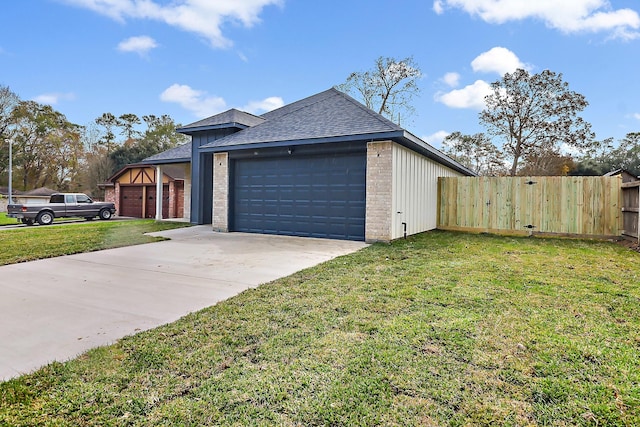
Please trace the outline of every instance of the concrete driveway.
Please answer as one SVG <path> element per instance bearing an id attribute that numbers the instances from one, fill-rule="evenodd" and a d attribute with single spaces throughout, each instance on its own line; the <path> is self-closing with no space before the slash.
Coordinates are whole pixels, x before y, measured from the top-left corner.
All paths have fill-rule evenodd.
<path id="1" fill-rule="evenodd" d="M 171 322 L 189 313 L 214 304 L 248 289 L 344 254 L 348 254 L 366 246 L 360 242 L 234 233 L 214 233 L 209 226 L 196 226 L 153 234 L 169 237 L 169 241 L 42 260 L 0 267 L 0 380 L 5 380 L 36 369 L 54 360 L 63 361 L 74 357 L 91 348 L 112 343 L 125 336 Z"/>

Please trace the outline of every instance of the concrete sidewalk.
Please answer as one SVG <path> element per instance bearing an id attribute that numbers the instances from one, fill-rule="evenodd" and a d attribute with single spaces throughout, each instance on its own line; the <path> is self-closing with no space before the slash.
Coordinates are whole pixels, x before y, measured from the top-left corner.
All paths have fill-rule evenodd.
<path id="1" fill-rule="evenodd" d="M 155 233 L 173 240 L 149 244 L 55 258 L 0 267 L 0 381 L 34 370 L 54 360 L 62 361 L 72 358 L 94 347 L 111 343 L 125 336 L 171 322 L 189 313 L 214 304 L 248 289 L 344 254 L 353 252 L 367 245 L 360 242 L 237 233 L 214 233 L 209 226 L 198 226 Z"/>

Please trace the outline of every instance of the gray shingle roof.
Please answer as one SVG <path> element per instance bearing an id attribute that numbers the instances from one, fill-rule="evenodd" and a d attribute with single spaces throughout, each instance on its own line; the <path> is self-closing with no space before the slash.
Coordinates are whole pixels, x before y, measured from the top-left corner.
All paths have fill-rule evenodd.
<path id="1" fill-rule="evenodd" d="M 349 96 L 333 88 L 264 114 L 265 121 L 254 126 L 202 146 L 204 148 L 228 147 L 242 145 L 262 143 L 293 141 L 374 134 L 404 131 L 401 127 L 367 108 Z"/>
<path id="2" fill-rule="evenodd" d="M 155 162 L 160 163 L 183 162 L 191 162 L 191 143 L 189 142 L 174 148 L 165 151 L 149 157 L 144 159 L 141 163 L 150 164 Z"/>
<path id="3" fill-rule="evenodd" d="M 230 127 L 245 128 L 237 132 L 204 145 L 198 148 L 213 152 L 249 148 L 250 144 L 280 145 L 346 141 L 391 139 L 466 175 L 476 175 L 460 164 L 411 134 L 398 125 L 369 109 L 351 97 L 333 88 L 266 113 L 259 117 L 236 110 L 231 110 L 186 126 L 177 131 L 188 134 L 211 129 Z M 155 163 L 164 164 L 191 161 L 191 143 L 179 147 L 145 159 L 143 163 L 151 164 Z M 235 126 L 239 122 L 243 126 Z"/>
<path id="4" fill-rule="evenodd" d="M 231 109 L 224 112 L 184 126 L 178 129 L 179 132 L 186 133 L 194 129 L 209 129 L 225 127 L 237 127 L 242 128 L 254 126 L 265 121 L 265 119 L 236 109 Z"/>

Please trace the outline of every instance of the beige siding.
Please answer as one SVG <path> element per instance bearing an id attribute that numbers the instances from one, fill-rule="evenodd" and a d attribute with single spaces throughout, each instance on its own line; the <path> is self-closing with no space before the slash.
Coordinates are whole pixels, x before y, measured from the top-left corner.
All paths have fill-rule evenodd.
<path id="1" fill-rule="evenodd" d="M 391 240 L 403 237 L 403 222 L 407 224 L 407 235 L 414 234 L 437 228 L 438 194 L 438 177 L 450 177 L 463 176 L 460 173 L 404 147 L 394 143 L 392 154 L 393 158 L 392 193 L 391 220 Z"/>

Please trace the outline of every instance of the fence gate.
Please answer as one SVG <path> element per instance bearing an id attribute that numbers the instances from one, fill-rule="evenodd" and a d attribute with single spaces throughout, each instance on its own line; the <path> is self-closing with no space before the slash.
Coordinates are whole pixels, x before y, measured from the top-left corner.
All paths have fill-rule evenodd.
<path id="1" fill-rule="evenodd" d="M 640 229 L 640 181 L 622 183 L 622 195 L 623 203 L 622 207 L 623 219 L 623 236 L 636 239 L 640 242 L 639 227 Z"/>
<path id="2" fill-rule="evenodd" d="M 439 178 L 439 206 L 438 229 L 517 234 L 530 234 L 535 233 L 580 236 L 611 237 L 620 235 L 621 177 L 458 177 L 450 178 Z"/>

